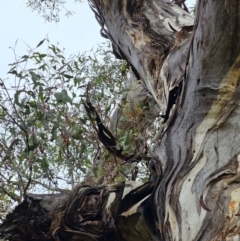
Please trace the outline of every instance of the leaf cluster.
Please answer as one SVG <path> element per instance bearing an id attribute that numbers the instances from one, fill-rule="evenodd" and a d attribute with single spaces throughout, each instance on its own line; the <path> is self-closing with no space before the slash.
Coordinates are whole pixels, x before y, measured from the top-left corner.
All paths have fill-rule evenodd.
<path id="1" fill-rule="evenodd" d="M 60 192 L 65 192 L 79 183 L 95 184 L 119 181 L 127 179 L 137 170 L 141 179 L 145 179 L 147 171 L 145 163 L 133 164 L 127 164 L 113 157 L 104 147 L 98 139 L 96 128 L 86 112 L 83 102 L 89 95 L 93 104 L 106 127 L 110 128 L 112 117 L 116 109 L 120 107 L 122 114 L 118 123 L 126 121 L 131 125 L 124 129 L 116 127 L 115 135 L 119 146 L 127 155 L 136 149 L 136 141 L 142 141 L 146 143 L 155 131 L 148 132 L 144 130 L 147 122 L 143 119 L 144 109 L 149 106 L 136 103 L 132 104 L 122 100 L 130 90 L 125 86 L 128 73 L 127 62 L 116 60 L 112 54 L 110 43 L 106 43 L 90 51 L 65 57 L 64 49 L 60 49 L 59 45 L 54 45 L 47 39 L 43 39 L 33 48 L 29 48 L 26 54 L 18 57 L 16 46 L 13 50 L 15 61 L 10 64 L 9 79 L 0 79 L 0 180 L 2 184 L 0 188 L 0 193 L 3 197 L 4 203 L 10 206 L 14 202 L 21 202 L 27 192 L 49 193 Z"/>
<path id="2" fill-rule="evenodd" d="M 98 163 L 103 151 L 99 143 L 95 131 L 82 105 L 82 99 L 86 98 L 86 88 L 90 85 L 90 93 L 95 104 L 104 121 L 109 122 L 111 113 L 115 107 L 117 100 L 124 91 L 122 69 L 125 63 L 115 60 L 111 53 L 109 43 L 104 44 L 97 49 L 65 58 L 64 50 L 60 49 L 58 45 L 51 44 L 48 39 L 44 39 L 34 48 L 30 48 L 25 56 L 18 56 L 14 48 L 15 62 L 10 64 L 9 79 L 0 79 L 0 171 L 1 188 L 0 193 L 4 194 L 12 201 L 20 202 L 27 191 L 36 192 L 47 192 L 63 191 L 83 181 L 85 176 L 94 163 Z M 96 177 L 99 169 L 91 169 Z M 45 50 L 39 51 L 44 46 Z"/>
<path id="3" fill-rule="evenodd" d="M 60 20 L 60 15 L 61 11 L 64 11 L 65 15 L 68 17 L 74 14 L 74 12 L 66 8 L 66 1 L 56 0 L 27 0 L 26 3 L 26 5 L 34 11 L 35 11 L 42 17 L 47 21 L 50 22 L 54 21 L 55 22 L 59 22 Z M 82 0 L 76 0 L 73 2 L 82 2 Z"/>

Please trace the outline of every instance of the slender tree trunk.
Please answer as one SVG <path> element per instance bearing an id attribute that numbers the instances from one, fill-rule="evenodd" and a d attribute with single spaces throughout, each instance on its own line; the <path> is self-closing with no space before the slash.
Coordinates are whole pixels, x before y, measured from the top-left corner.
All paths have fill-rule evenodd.
<path id="1" fill-rule="evenodd" d="M 240 107 L 240 0 L 197 0 L 195 20 L 184 10 L 167 0 L 88 0 L 101 26 L 101 34 L 112 42 L 116 57 L 127 60 L 137 78 L 151 93 L 164 119 L 163 129 L 156 139 L 156 158 L 150 162 L 154 178 L 144 185 L 125 195 L 128 185 L 121 184 L 110 187 L 77 187 L 72 193 L 60 198 L 51 196 L 51 200 L 45 196 L 30 196 L 11 214 L 0 228 L 0 237 L 12 232 L 11 240 L 34 240 L 40 227 L 46 227 L 38 232 L 44 237 L 44 231 L 47 238 L 53 235 L 55 240 L 109 240 L 144 241 L 148 240 L 167 241 L 188 241 L 239 240 L 240 226 L 240 129 L 239 125 Z M 27 213 L 26 223 L 18 220 L 23 214 L 23 210 L 32 210 Z M 23 226 L 28 228 L 23 231 Z M 49 240 L 43 238 L 37 240 Z"/>

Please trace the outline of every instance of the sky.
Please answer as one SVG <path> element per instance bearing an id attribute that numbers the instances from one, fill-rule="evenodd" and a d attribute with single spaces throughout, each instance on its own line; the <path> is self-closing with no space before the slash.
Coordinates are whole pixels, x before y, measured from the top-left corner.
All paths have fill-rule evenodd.
<path id="1" fill-rule="evenodd" d="M 8 63 L 14 62 L 14 58 L 13 51 L 8 47 L 14 47 L 17 39 L 17 53 L 21 56 L 25 54 L 29 44 L 30 47 L 36 47 L 38 43 L 48 35 L 50 42 L 56 45 L 59 41 L 59 46 L 65 49 L 65 53 L 68 55 L 88 50 L 100 43 L 106 41 L 100 36 L 99 32 L 100 28 L 93 14 L 86 1 L 83 3 L 76 3 L 72 0 L 68 0 L 71 4 L 67 5 L 69 10 L 72 10 L 76 13 L 68 18 L 63 15 L 59 23 L 52 22 L 52 23 L 47 22 L 35 12 L 33 12 L 30 8 L 26 7 L 26 1 L 22 0 L 10 0 L 3 3 L 4 8 L 0 16 L 0 30 L 1 34 L 0 55 L 0 78 L 8 72 L 9 68 Z"/>
<path id="2" fill-rule="evenodd" d="M 5 79 L 9 68 L 8 64 L 14 62 L 14 55 L 12 49 L 9 47 L 14 47 L 17 39 L 17 46 L 16 51 L 19 56 L 25 55 L 28 48 L 27 45 L 33 48 L 42 40 L 43 40 L 47 35 L 51 43 L 55 44 L 59 43 L 60 48 L 65 48 L 65 52 L 67 56 L 81 52 L 87 51 L 106 41 L 106 40 L 99 35 L 100 27 L 93 14 L 86 0 L 82 3 L 76 3 L 72 0 L 67 0 L 67 8 L 75 12 L 75 14 L 67 18 L 63 14 L 59 23 L 52 22 L 52 23 L 47 22 L 36 13 L 26 6 L 26 0 L 8 0 L 10 1 L 3 1 L 0 18 L 0 31 L 1 35 L 0 46 L 0 78 Z M 186 2 L 188 6 L 192 6 L 195 2 L 195 0 L 187 0 Z"/>

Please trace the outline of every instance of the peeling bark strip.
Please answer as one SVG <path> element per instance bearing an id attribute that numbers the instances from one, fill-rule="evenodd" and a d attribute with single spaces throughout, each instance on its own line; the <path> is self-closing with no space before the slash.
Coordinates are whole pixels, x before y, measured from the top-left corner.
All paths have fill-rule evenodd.
<path id="1" fill-rule="evenodd" d="M 137 154 L 136 150 L 134 154 L 123 154 L 123 152 L 122 148 L 118 148 L 117 142 L 117 138 L 109 131 L 103 123 L 98 113 L 93 106 L 89 100 L 87 100 L 85 104 L 83 101 L 83 104 L 88 115 L 91 121 L 92 120 L 96 119 L 95 120 L 97 126 L 97 128 L 93 122 L 94 128 L 97 132 L 98 137 L 101 142 L 104 146 L 115 158 L 119 158 L 125 161 L 126 162 L 140 162 L 142 159 L 150 161 L 153 157 L 147 156 L 147 154 L 140 150 L 140 153 L 139 150 Z"/>
<path id="2" fill-rule="evenodd" d="M 150 92 L 159 106 L 163 115 L 171 110 L 166 107 L 168 102 L 175 104 L 173 100 L 169 100 L 169 92 L 177 86 L 180 86 L 186 72 L 186 67 L 188 56 L 188 50 L 190 42 L 193 19 L 188 13 L 178 6 L 168 1 L 149 1 L 145 0 L 141 1 L 135 0 L 130 1 L 126 0 L 111 1 L 89 0 L 91 6 L 102 28 L 101 32 L 112 42 L 115 55 L 127 61 Z M 167 106 L 172 108 L 172 105 Z"/>
<path id="3" fill-rule="evenodd" d="M 122 183 L 111 186 L 94 187 L 86 186 L 82 186 L 76 187 L 73 191 L 66 194 L 40 195 L 29 194 L 22 204 L 16 207 L 13 213 L 9 214 L 4 222 L 0 227 L 0 237 L 12 240 L 24 241 L 33 240 L 43 241 L 50 240 L 59 240 L 63 241 L 80 240 L 88 241 L 101 240 L 115 240 L 113 241 L 124 240 L 121 236 L 128 236 L 128 234 L 134 227 L 134 222 L 130 227 L 128 222 L 132 222 L 132 219 L 137 220 L 141 215 L 141 204 L 146 197 L 152 192 L 154 185 L 151 181 L 144 184 L 140 182 L 131 182 L 129 183 Z M 138 226 L 143 229 L 133 236 L 138 239 L 144 236 L 147 240 L 148 235 L 144 221 L 139 218 Z"/>

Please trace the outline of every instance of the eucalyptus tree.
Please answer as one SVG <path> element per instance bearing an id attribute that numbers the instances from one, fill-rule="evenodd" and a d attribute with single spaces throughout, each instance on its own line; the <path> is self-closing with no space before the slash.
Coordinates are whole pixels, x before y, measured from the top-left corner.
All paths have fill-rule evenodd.
<path id="1" fill-rule="evenodd" d="M 151 179 L 143 184 L 137 182 L 98 186 L 77 186 L 71 193 L 48 196 L 27 194 L 25 201 L 6 219 L 1 228 L 2 234 L 8 231 L 19 240 L 33 240 L 37 235 L 44 240 L 50 239 L 61 240 L 190 240 L 239 240 L 239 155 L 240 151 L 239 138 L 239 115 L 240 33 L 240 4 L 238 0 L 226 1 L 213 1 L 197 0 L 194 20 L 188 12 L 183 1 L 154 0 L 150 1 L 126 0 L 111 1 L 89 0 L 89 4 L 101 26 L 101 35 L 111 41 L 114 55 L 127 62 L 143 90 L 147 90 L 152 108 L 159 112 L 163 123 L 157 135 L 152 141 L 156 148 L 141 159 L 148 159 Z M 29 212 L 25 222 L 18 220 L 26 206 Z M 28 227 L 27 232 L 18 227 Z"/>

